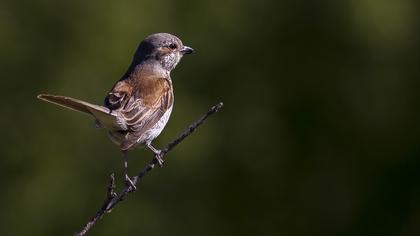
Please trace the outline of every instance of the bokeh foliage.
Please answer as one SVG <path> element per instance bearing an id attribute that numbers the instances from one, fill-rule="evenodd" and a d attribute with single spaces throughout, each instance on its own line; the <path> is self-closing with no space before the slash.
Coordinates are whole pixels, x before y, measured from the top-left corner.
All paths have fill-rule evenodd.
<path id="1" fill-rule="evenodd" d="M 123 74 L 139 41 L 152 32 L 172 32 L 197 51 L 194 55 L 186 57 L 172 74 L 175 88 L 175 108 L 168 126 L 156 142 L 161 147 L 216 102 L 223 101 L 226 107 L 169 154 L 166 167 L 152 172 L 141 184 L 139 189 L 94 228 L 90 235 L 420 235 L 420 135 L 419 91 L 420 61 L 419 2 L 414 0 L 383 1 L 377 0 L 311 1 L 307 0 L 251 1 L 229 0 L 197 1 L 173 1 L 165 0 L 143 1 L 92 1 L 0 0 L 0 83 L 2 90 L 0 181 L 2 209 L 0 220 L 2 235 L 70 235 L 81 227 L 102 203 L 109 174 L 114 171 L 121 178 L 121 155 L 102 130 L 95 130 L 90 120 L 83 116 L 36 100 L 35 96 L 41 92 L 61 94 L 99 103 L 115 81 Z M 140 169 L 153 156 L 145 150 L 136 150 L 130 154 L 130 172 Z"/>

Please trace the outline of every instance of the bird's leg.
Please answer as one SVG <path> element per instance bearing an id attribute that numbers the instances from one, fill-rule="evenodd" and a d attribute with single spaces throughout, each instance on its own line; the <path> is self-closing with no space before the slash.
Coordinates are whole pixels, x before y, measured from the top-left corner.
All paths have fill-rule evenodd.
<path id="1" fill-rule="evenodd" d="M 161 157 L 161 150 L 159 150 L 155 148 L 151 145 L 151 142 L 147 142 L 146 145 L 155 155 L 155 159 L 157 160 L 159 166 L 162 167 L 163 167 L 164 162 L 162 158 Z"/>
<path id="2" fill-rule="evenodd" d="M 136 186 L 135 185 L 132 181 L 130 177 L 128 175 L 128 160 L 127 151 L 123 151 L 124 163 L 124 181 L 125 185 L 129 188 L 131 187 L 131 191 L 135 191 L 136 190 Z"/>

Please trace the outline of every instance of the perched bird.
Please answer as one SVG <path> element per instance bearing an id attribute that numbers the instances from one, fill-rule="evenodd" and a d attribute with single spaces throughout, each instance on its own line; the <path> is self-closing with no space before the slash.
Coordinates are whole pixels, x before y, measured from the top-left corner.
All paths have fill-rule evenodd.
<path id="1" fill-rule="evenodd" d="M 97 125 L 107 130 L 112 141 L 118 145 L 123 153 L 124 159 L 124 164 L 125 182 L 135 190 L 135 187 L 127 173 L 127 151 L 139 146 L 144 146 L 150 149 L 154 153 L 159 165 L 163 165 L 163 161 L 160 156 L 160 151 L 153 147 L 151 143 L 161 132 L 168 121 L 172 110 L 174 99 L 172 81 L 170 75 L 171 70 L 173 70 L 184 55 L 192 53 L 193 49 L 183 45 L 180 39 L 173 35 L 166 33 L 156 33 L 145 38 L 139 45 L 135 53 L 131 64 L 123 76 L 115 84 L 105 98 L 104 106 L 100 106 L 76 99 L 64 96 L 59 96 L 47 94 L 42 94 L 38 95 L 39 99 L 59 105 L 70 109 L 84 113 L 94 118 Z"/>

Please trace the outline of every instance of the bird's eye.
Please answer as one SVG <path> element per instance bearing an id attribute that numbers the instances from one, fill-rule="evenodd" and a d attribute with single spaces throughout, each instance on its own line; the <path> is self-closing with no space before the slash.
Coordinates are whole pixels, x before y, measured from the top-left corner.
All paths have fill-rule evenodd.
<path id="1" fill-rule="evenodd" d="M 171 43 L 169 46 L 169 48 L 174 49 L 178 48 L 176 47 L 178 46 L 174 43 Z"/>

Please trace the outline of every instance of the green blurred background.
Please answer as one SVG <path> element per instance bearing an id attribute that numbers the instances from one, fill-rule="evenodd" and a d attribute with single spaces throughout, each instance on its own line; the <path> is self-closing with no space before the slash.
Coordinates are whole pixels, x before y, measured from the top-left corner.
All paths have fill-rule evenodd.
<path id="1" fill-rule="evenodd" d="M 414 0 L 383 1 L 379 0 L 308 1 L 301 0 L 243 1 L 239 0 L 179 1 L 98 1 L 0 0 L 0 85 L 2 89 L 0 170 L 1 203 L 0 226 L 3 235 L 72 235 L 92 216 L 102 203 L 109 174 L 115 171 L 120 188 L 122 159 L 117 147 L 109 141 L 104 131 L 94 129 L 92 121 L 85 116 L 36 100 L 36 94 L 43 92 L 65 95 L 100 103 L 113 84 L 125 71 L 140 40 L 154 32 L 169 32 L 177 35 L 197 52 L 182 61 L 172 74 L 175 90 L 175 106 L 169 124 L 155 143 L 160 148 L 215 103 L 222 101 L 226 104 L 221 112 L 212 117 L 195 133 L 168 155 L 165 167 L 154 171 L 144 179 L 138 190 L 94 227 L 89 235 L 398 235 L 420 235 L 420 121 L 419 103 L 420 49 L 419 2 Z M 153 157 L 146 149 L 130 152 L 130 171 L 132 175 Z"/>

